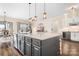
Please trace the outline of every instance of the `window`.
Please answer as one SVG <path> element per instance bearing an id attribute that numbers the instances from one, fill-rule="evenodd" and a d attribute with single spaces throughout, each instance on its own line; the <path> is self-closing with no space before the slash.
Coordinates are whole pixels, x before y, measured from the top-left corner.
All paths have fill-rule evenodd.
<path id="1" fill-rule="evenodd" d="M 30 33 L 32 29 L 31 30 L 31 25 L 30 24 L 22 23 L 18 23 L 17 30 L 17 32 L 25 32 L 25 33 L 29 31 Z"/>
<path id="2" fill-rule="evenodd" d="M 9 30 L 10 33 L 13 33 L 13 23 L 9 22 L 6 22 L 6 29 Z M 5 25 L 4 21 L 0 21 L 0 33 L 1 31 L 1 30 L 5 29 Z"/>
<path id="3" fill-rule="evenodd" d="M 5 25 L 4 27 L 4 24 L 0 24 L 0 29 L 4 29 Z"/>

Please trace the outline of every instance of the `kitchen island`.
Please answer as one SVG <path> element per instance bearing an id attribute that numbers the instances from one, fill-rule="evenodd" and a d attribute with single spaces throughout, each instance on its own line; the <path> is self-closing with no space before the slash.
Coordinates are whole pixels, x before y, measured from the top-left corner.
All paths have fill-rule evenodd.
<path id="1" fill-rule="evenodd" d="M 64 28 L 62 31 L 62 33 L 63 39 L 67 39 L 71 41 L 79 42 L 79 26 L 71 26 Z"/>
<path id="2" fill-rule="evenodd" d="M 60 34 L 56 33 L 35 33 L 33 34 L 17 34 L 17 38 L 18 42 L 17 40 L 18 45 L 17 45 L 19 50 L 20 50 L 25 54 L 23 55 L 32 56 L 58 56 L 60 52 L 59 46 L 61 46 L 59 44 Z"/>
<path id="3" fill-rule="evenodd" d="M 72 56 L 70 55 L 75 56 L 79 56 L 79 26 L 70 26 L 68 27 L 63 29 L 62 34 L 61 47 L 62 55 L 63 55 L 70 56 L 68 55 Z"/>

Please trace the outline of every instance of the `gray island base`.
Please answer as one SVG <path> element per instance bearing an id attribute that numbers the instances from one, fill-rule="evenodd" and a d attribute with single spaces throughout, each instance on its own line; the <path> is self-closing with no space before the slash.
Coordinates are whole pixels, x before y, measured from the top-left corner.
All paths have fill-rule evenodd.
<path id="1" fill-rule="evenodd" d="M 59 42 L 60 34 L 54 33 L 42 33 L 40 34 L 19 34 L 15 35 L 17 36 L 17 41 L 18 45 L 17 43 L 17 49 L 18 49 L 26 56 L 58 56 L 60 53 L 60 48 L 59 50 L 60 46 L 59 48 Z"/>

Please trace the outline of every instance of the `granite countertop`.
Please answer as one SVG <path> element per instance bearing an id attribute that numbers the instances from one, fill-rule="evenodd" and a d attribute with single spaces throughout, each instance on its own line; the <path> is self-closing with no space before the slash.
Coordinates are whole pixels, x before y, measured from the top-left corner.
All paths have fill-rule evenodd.
<path id="1" fill-rule="evenodd" d="M 26 34 L 18 34 L 21 35 L 33 38 L 43 40 L 51 38 L 58 36 L 60 36 L 60 34 L 58 33 L 53 33 L 45 32 L 47 33 L 42 32 L 44 33 L 38 33 Z"/>

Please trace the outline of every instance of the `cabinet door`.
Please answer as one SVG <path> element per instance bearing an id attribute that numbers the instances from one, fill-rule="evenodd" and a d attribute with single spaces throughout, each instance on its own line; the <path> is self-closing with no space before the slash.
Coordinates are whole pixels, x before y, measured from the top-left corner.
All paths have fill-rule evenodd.
<path id="1" fill-rule="evenodd" d="M 18 40 L 18 49 L 21 50 L 21 40 Z"/>
<path id="2" fill-rule="evenodd" d="M 22 36 L 19 36 L 18 34 L 18 49 L 21 51 L 22 40 Z"/>
<path id="3" fill-rule="evenodd" d="M 27 43 L 26 44 L 26 54 L 27 56 L 31 56 L 31 44 Z"/>
<path id="4" fill-rule="evenodd" d="M 24 55 L 24 36 L 21 40 L 21 51 Z"/>
<path id="5" fill-rule="evenodd" d="M 24 54 L 28 56 L 31 56 L 31 38 L 29 37 L 24 37 Z"/>
<path id="6" fill-rule="evenodd" d="M 76 33 L 76 37 L 75 41 L 79 41 L 79 32 Z"/>
<path id="7" fill-rule="evenodd" d="M 36 46 L 32 46 L 32 56 L 40 56 L 40 47 Z"/>
<path id="8" fill-rule="evenodd" d="M 16 44 L 14 44 L 14 48 L 15 47 L 18 49 L 18 35 L 16 35 L 18 34 L 14 35 L 14 42 L 16 42 Z M 15 45 L 16 45 L 17 46 L 15 46 Z"/>
<path id="9" fill-rule="evenodd" d="M 14 36 L 13 41 L 13 46 L 16 48 L 18 48 L 18 42 L 17 35 L 16 34 L 12 35 Z"/>

